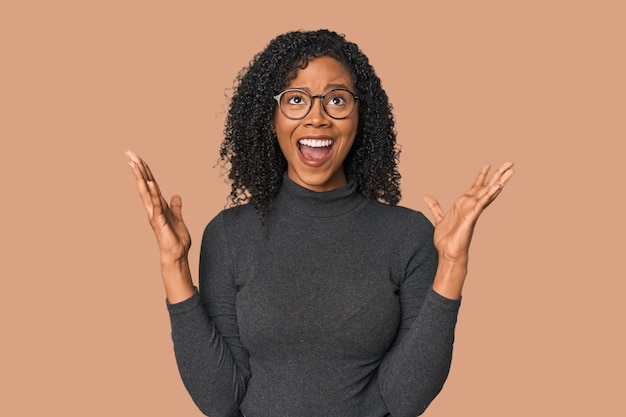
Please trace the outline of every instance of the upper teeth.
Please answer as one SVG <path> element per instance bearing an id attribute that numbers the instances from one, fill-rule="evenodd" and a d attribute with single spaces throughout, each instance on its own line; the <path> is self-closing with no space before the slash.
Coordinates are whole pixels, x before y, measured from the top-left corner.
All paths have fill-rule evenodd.
<path id="1" fill-rule="evenodd" d="M 330 139 L 301 139 L 299 142 L 300 144 L 311 147 L 326 147 L 332 145 L 333 141 Z"/>

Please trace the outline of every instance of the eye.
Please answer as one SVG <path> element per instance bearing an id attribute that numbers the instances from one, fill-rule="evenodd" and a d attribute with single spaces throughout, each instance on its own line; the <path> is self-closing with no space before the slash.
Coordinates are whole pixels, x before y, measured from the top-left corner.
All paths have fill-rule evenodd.
<path id="1" fill-rule="evenodd" d="M 326 105 L 333 106 L 344 106 L 348 104 L 351 98 L 347 92 L 343 91 L 331 91 L 325 99 Z"/>
<path id="2" fill-rule="evenodd" d="M 304 93 L 299 92 L 296 91 L 292 92 L 287 92 L 283 97 L 282 101 L 284 104 L 297 106 L 300 105 L 306 105 L 308 102 L 307 98 Z"/>

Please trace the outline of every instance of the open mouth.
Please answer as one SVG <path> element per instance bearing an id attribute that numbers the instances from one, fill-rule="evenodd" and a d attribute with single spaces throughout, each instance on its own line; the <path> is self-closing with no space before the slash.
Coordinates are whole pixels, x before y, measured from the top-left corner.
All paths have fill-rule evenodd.
<path id="1" fill-rule="evenodd" d="M 306 138 L 298 140 L 298 148 L 303 158 L 310 161 L 318 161 L 322 160 L 328 156 L 332 149 L 334 144 L 334 139 L 318 139 Z"/>

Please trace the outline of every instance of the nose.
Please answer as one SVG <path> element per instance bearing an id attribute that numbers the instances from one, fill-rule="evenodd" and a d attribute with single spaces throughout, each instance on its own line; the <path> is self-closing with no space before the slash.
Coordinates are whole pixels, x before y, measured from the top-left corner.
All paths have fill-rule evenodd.
<path id="1" fill-rule="evenodd" d="M 330 117 L 326 113 L 323 107 L 322 101 L 323 99 L 322 95 L 315 95 L 311 97 L 311 107 L 308 113 L 305 117 L 305 125 L 325 125 L 330 123 Z"/>

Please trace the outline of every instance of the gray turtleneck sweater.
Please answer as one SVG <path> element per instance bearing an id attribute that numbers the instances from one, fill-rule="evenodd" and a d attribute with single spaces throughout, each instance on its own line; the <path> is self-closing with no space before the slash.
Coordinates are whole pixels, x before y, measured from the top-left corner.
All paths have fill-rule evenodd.
<path id="1" fill-rule="evenodd" d="M 442 388 L 450 367 L 455 326 L 460 300 L 449 300 L 434 292 L 431 285 L 437 266 L 437 254 L 432 242 L 433 226 L 420 212 L 366 200 L 352 183 L 330 192 L 316 193 L 299 186 L 286 177 L 263 228 L 254 209 L 247 205 L 224 210 L 209 223 L 203 236 L 200 260 L 199 293 L 180 303 L 169 305 L 175 353 L 183 382 L 200 410 L 211 417 L 234 417 L 240 411 L 247 417 L 413 417 L 422 413 Z"/>

